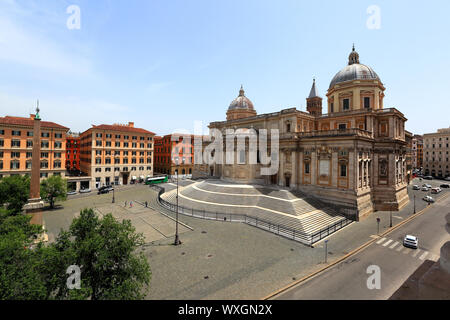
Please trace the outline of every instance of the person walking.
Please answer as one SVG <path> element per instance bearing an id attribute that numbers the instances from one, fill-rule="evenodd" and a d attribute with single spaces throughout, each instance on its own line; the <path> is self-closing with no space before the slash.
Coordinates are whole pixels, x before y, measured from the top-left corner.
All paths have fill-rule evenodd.
<path id="1" fill-rule="evenodd" d="M 145 206 L 147 209 L 148 205 L 148 202 L 146 200 L 145 202 Z"/>
<path id="2" fill-rule="evenodd" d="M 133 205 L 131 200 L 130 203 L 130 208 L 132 208 L 132 204 Z"/>
<path id="3" fill-rule="evenodd" d="M 125 207 L 127 207 L 127 201 L 125 201 Z"/>

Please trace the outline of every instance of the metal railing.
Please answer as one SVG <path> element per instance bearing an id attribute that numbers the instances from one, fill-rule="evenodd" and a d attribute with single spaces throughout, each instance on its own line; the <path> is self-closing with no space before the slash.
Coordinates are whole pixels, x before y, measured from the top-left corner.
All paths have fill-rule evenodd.
<path id="1" fill-rule="evenodd" d="M 181 214 L 197 218 L 227 222 L 241 222 L 270 232 L 289 239 L 311 246 L 316 242 L 320 240 L 354 221 L 346 218 L 313 233 L 308 233 L 280 224 L 278 224 L 262 219 L 244 214 L 234 213 L 223 213 L 216 211 L 212 211 L 190 208 L 185 207 L 178 205 L 178 213 Z M 165 192 L 164 188 L 157 185 L 150 185 L 150 188 L 154 189 L 158 194 L 157 199 L 161 206 L 175 213 L 177 212 L 177 205 L 167 201 L 160 196 Z"/>

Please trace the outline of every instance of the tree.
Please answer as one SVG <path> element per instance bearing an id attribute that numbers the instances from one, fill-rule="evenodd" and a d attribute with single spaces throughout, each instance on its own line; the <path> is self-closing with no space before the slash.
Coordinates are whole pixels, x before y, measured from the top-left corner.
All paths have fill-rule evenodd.
<path id="1" fill-rule="evenodd" d="M 83 299 L 102 300 L 117 299 L 124 300 L 143 299 L 151 277 L 150 267 L 146 258 L 142 253 L 137 254 L 136 249 L 145 242 L 142 234 L 136 234 L 135 229 L 129 220 L 116 221 L 110 213 L 101 219 L 90 209 L 83 209 L 80 214 L 79 218 L 74 219 L 68 231 L 62 231 L 52 246 L 53 252 L 47 252 L 50 261 L 57 259 L 56 263 L 48 263 L 49 274 L 60 274 L 51 280 L 56 297 L 60 299 Z M 64 273 L 69 265 L 78 265 L 81 270 L 81 290 L 68 290 L 65 281 L 68 276 Z"/>
<path id="2" fill-rule="evenodd" d="M 74 219 L 68 231 L 61 231 L 55 242 L 48 245 L 41 243 L 35 244 L 34 241 L 42 231 L 42 226 L 30 225 L 31 217 L 26 215 L 15 215 L 0 208 L 0 300 L 53 299 L 121 299 L 125 300 L 140 299 L 145 298 L 145 289 L 149 286 L 151 274 L 148 262 L 144 255 L 136 252 L 138 247 L 143 244 L 143 234 L 136 234 L 129 220 L 118 222 L 109 214 L 102 219 L 97 216 L 91 208 L 82 210 L 79 218 Z M 78 265 L 81 270 L 81 288 L 69 290 L 67 286 L 68 275 L 67 270 L 70 265 Z"/>
<path id="3" fill-rule="evenodd" d="M 30 180 L 29 176 L 14 175 L 12 176 L 5 177 L 0 180 L 0 206 L 6 205 L 6 207 L 11 213 L 17 214 L 21 212 L 23 207 L 27 202 L 29 198 L 30 186 Z"/>
<path id="4" fill-rule="evenodd" d="M 36 249 L 31 250 L 32 243 L 42 231 L 41 226 L 33 225 L 30 224 L 31 216 L 23 215 L 16 215 L 0 209 L 0 300 L 25 300 L 46 299 L 46 283 L 40 272 L 36 272 L 44 262 L 41 258 L 41 245 Z"/>
<path id="5" fill-rule="evenodd" d="M 62 201 L 66 200 L 67 196 L 67 179 L 63 179 L 60 175 L 53 175 L 52 176 L 42 181 L 40 190 L 41 198 L 46 200 L 50 203 L 50 207 L 54 209 L 55 201 Z"/>

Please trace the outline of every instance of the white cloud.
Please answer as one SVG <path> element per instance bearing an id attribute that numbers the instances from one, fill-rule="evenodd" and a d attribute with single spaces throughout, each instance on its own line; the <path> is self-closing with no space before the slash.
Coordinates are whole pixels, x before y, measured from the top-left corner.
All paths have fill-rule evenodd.
<path id="1" fill-rule="evenodd" d="M 74 46 L 70 45 L 63 39 L 55 40 L 45 36 L 47 28 L 52 28 L 57 20 L 54 16 L 55 14 L 50 11 L 38 19 L 29 20 L 29 12 L 12 0 L 8 0 L 0 5 L 0 61 L 19 64 L 48 71 L 72 75 L 86 75 L 92 73 L 92 64 L 89 59 L 73 51 Z M 62 23 L 60 28 L 65 28 Z M 30 27 L 34 24 L 34 28 Z"/>
<path id="2" fill-rule="evenodd" d="M 40 102 L 41 116 L 43 120 L 52 121 L 65 126 L 76 132 L 87 130 L 93 124 L 97 125 L 102 124 L 125 123 L 132 120 L 136 115 L 130 107 L 97 99 L 82 99 L 75 97 L 40 97 Z M 36 106 L 36 98 L 13 95 L 0 91 L 0 116 L 6 115 L 27 117 L 30 113 L 34 113 Z"/>
<path id="3" fill-rule="evenodd" d="M 172 85 L 173 85 L 173 82 L 154 82 L 156 83 L 152 83 L 147 87 L 146 92 L 149 94 L 154 94 L 158 93 L 163 90 L 163 89 Z"/>

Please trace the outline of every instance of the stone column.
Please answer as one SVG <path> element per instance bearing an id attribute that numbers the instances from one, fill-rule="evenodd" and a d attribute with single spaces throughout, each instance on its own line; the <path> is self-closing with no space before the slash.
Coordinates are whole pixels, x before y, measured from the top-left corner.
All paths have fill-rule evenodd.
<path id="1" fill-rule="evenodd" d="M 279 155 L 279 166 L 280 168 L 278 176 L 278 185 L 280 186 L 284 186 L 284 166 L 285 160 L 284 151 L 280 150 Z"/>
<path id="2" fill-rule="evenodd" d="M 41 199 L 40 194 L 40 150 L 41 120 L 39 116 L 39 109 L 37 108 L 37 112 L 34 118 L 33 125 L 33 139 L 32 162 L 31 172 L 30 191 L 30 197 L 27 204 L 24 206 L 24 210 L 28 213 L 38 213 L 44 207 L 44 203 Z M 42 224 L 42 221 L 34 221 L 34 217 L 31 222 L 37 224 Z M 36 220 L 43 220 L 41 218 Z"/>
<path id="3" fill-rule="evenodd" d="M 296 151 L 292 151 L 291 155 L 292 175 L 291 188 L 297 188 L 297 183 L 298 185 L 297 178 L 298 165 L 297 167 L 298 160 L 297 157 L 297 153 Z"/>

